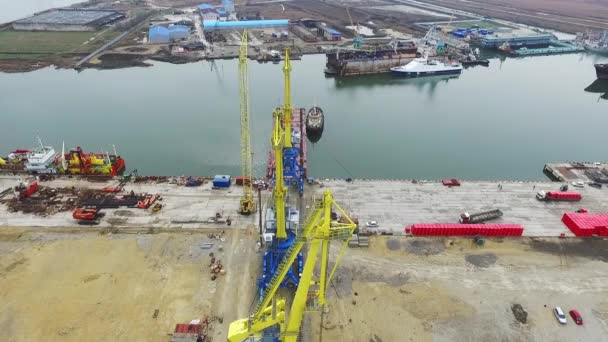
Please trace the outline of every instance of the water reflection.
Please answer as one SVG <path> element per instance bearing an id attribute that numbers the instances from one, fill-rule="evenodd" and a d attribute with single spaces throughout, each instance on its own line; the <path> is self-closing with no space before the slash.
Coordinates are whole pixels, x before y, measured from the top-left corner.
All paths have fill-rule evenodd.
<path id="1" fill-rule="evenodd" d="M 600 99 L 604 100 L 608 100 L 608 80 L 601 80 L 597 79 L 583 90 L 587 92 L 600 94 L 599 98 L 598 96 L 598 102 Z"/>
<path id="2" fill-rule="evenodd" d="M 430 76 L 414 78 L 410 78 L 395 76 L 387 73 L 385 74 L 379 74 L 355 76 L 338 77 L 334 78 L 334 84 L 336 89 L 344 89 L 355 88 L 370 89 L 374 88 L 398 86 L 403 87 L 412 87 L 417 89 L 421 92 L 427 92 L 430 98 L 434 97 L 435 92 L 439 85 L 446 84 L 451 80 L 457 79 L 461 75 L 446 75 Z"/>

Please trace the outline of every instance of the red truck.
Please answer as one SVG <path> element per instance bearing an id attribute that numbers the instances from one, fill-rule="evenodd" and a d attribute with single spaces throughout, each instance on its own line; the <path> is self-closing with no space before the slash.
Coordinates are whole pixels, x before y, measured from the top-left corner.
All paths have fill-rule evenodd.
<path id="1" fill-rule="evenodd" d="M 582 197 L 579 193 L 575 192 L 565 192 L 551 191 L 547 192 L 543 191 L 539 191 L 536 196 L 538 200 L 547 201 L 581 201 Z"/>

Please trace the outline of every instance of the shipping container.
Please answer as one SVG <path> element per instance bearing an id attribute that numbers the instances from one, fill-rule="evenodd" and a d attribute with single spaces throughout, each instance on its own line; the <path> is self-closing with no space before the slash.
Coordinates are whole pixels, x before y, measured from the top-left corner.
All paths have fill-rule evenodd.
<path id="1" fill-rule="evenodd" d="M 450 223 L 446 224 L 438 223 L 440 224 L 414 224 L 410 227 L 406 227 L 406 234 L 409 230 L 413 236 L 473 236 L 477 235 L 486 236 L 521 236 L 524 230 L 523 226 L 516 224 L 454 224 Z"/>
<path id="2" fill-rule="evenodd" d="M 213 187 L 218 188 L 226 188 L 230 186 L 231 182 L 231 176 L 227 175 L 216 175 L 213 180 Z"/>
<path id="3" fill-rule="evenodd" d="M 560 191 L 548 191 L 550 192 L 539 191 L 536 196 L 538 200 L 553 201 L 580 201 L 583 197 L 578 193 L 574 192 Z"/>
<path id="4" fill-rule="evenodd" d="M 598 236 L 608 236 L 608 214 L 571 213 L 565 213 L 562 217 L 562 221 L 572 232 L 576 236 L 580 237 L 597 235 Z"/>

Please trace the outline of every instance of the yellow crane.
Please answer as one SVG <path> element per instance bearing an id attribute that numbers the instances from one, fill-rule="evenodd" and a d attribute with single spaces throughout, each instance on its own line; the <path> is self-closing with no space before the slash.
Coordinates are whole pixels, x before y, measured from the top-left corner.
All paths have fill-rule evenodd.
<path id="1" fill-rule="evenodd" d="M 295 342 L 300 332 L 302 318 L 305 311 L 318 311 L 326 308 L 326 297 L 327 289 L 343 256 L 356 225 L 351 219 L 334 200 L 331 191 L 326 190 L 321 200 L 315 201 L 304 224 L 304 229 L 286 254 L 269 284 L 263 300 L 258 304 L 250 317 L 232 322 L 229 327 L 228 336 L 228 342 L 239 342 L 251 337 L 260 338 L 265 330 L 269 328 L 278 328 L 278 338 L 285 342 Z M 302 274 L 288 315 L 286 315 L 285 300 L 275 296 L 289 269 L 306 243 L 310 243 Z M 328 274 L 329 260 L 329 248 L 332 240 L 341 242 L 341 248 L 333 267 Z M 344 223 L 331 220 L 332 208 L 342 215 Z M 319 271 L 318 275 L 314 275 L 315 269 Z M 320 253 L 320 263 L 318 260 Z"/>
<path id="2" fill-rule="evenodd" d="M 284 147 L 288 148 L 292 148 L 291 133 L 291 127 L 292 111 L 290 95 L 290 74 L 291 70 L 290 57 L 290 52 L 289 48 L 285 48 L 285 59 L 283 68 L 284 76 L 284 92 L 285 102 L 283 107 L 284 125 L 285 134 Z"/>
<path id="3" fill-rule="evenodd" d="M 247 31 L 243 30 L 239 56 L 239 78 L 240 100 L 240 119 L 241 141 L 241 153 L 243 184 L 243 195 L 240 201 L 239 212 L 244 215 L 249 215 L 253 213 L 255 209 L 255 203 L 253 198 L 252 177 L 252 159 L 250 129 L 250 111 L 249 90 L 248 77 L 247 56 L 248 52 L 247 39 Z"/>
<path id="4" fill-rule="evenodd" d="M 274 150 L 275 164 L 275 185 L 273 191 L 276 219 L 276 237 L 279 239 L 283 239 L 287 238 L 285 215 L 285 201 L 286 189 L 284 183 L 283 158 L 284 136 L 284 132 L 281 125 L 283 118 L 283 111 L 280 107 L 273 111 L 273 117 L 274 121 L 271 142 Z"/>

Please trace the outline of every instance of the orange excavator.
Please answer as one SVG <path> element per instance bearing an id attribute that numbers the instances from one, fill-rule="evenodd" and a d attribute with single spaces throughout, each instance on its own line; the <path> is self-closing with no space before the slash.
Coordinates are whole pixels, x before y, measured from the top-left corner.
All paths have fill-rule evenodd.
<path id="1" fill-rule="evenodd" d="M 99 219 L 103 217 L 105 214 L 100 212 L 103 207 L 103 205 L 106 201 L 114 196 L 113 194 L 122 191 L 127 182 L 128 182 L 135 176 L 137 176 L 137 168 L 128 175 L 123 177 L 119 183 L 117 187 L 113 188 L 111 192 L 105 189 L 102 191 L 107 193 L 98 204 L 92 207 L 88 207 L 78 208 L 74 209 L 72 217 L 80 224 L 97 224 Z"/>

